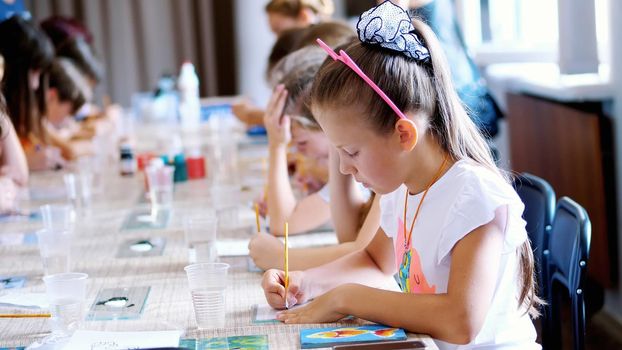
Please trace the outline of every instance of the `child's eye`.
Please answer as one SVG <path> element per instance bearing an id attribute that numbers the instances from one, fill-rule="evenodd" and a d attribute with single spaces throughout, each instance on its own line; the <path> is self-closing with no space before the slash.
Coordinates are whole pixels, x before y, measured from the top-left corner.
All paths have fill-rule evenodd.
<path id="1" fill-rule="evenodd" d="M 344 149 L 344 151 L 348 156 L 354 158 L 352 157 L 356 157 L 359 153 L 358 151 L 350 152 Z"/>

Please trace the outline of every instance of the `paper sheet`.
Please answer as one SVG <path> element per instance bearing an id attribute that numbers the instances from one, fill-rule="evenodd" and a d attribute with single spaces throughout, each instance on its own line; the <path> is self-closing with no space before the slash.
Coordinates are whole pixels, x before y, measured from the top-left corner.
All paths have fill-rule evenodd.
<path id="1" fill-rule="evenodd" d="M 218 256 L 248 256 L 249 254 L 248 246 L 249 242 L 249 239 L 225 239 L 217 241 Z"/>
<path id="2" fill-rule="evenodd" d="M 0 305 L 5 305 L 22 307 L 35 308 L 42 308 L 44 309 L 49 307 L 46 293 L 9 293 L 4 295 L 0 296 Z"/>
<path id="3" fill-rule="evenodd" d="M 338 244 L 336 233 L 332 231 L 328 231 L 326 232 L 312 232 L 303 234 L 295 235 L 290 235 L 288 238 L 289 248 L 297 248 L 316 247 L 323 246 L 334 245 Z M 284 238 L 280 237 L 283 242 Z"/>
<path id="4" fill-rule="evenodd" d="M 277 310 L 273 308 L 267 304 L 254 304 L 253 307 L 253 323 L 260 323 L 279 322 L 276 317 L 279 312 L 284 310 Z M 304 305 L 297 305 L 289 309 L 291 310 L 296 309 Z"/>
<path id="5" fill-rule="evenodd" d="M 64 348 L 65 350 L 76 349 L 105 350 L 122 349 L 140 349 L 149 348 L 178 347 L 180 336 L 180 331 L 131 332 L 105 332 L 97 331 L 77 330 Z"/>

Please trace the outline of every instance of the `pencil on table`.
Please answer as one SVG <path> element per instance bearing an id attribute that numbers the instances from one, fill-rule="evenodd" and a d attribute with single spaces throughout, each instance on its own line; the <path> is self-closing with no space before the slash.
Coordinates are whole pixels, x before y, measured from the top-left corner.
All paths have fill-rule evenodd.
<path id="1" fill-rule="evenodd" d="M 0 314 L 0 318 L 47 318 L 51 317 L 51 314 L 47 313 L 48 314 Z"/>
<path id="2" fill-rule="evenodd" d="M 285 240 L 284 261 L 284 270 L 285 278 L 284 282 L 285 290 L 285 306 L 287 309 L 289 308 L 287 295 L 288 295 L 289 278 L 288 273 L 288 224 L 289 223 L 285 222 L 285 227 L 284 234 Z"/>
<path id="3" fill-rule="evenodd" d="M 255 207 L 256 225 L 257 231 L 258 233 L 261 232 L 259 217 L 259 212 L 258 205 L 259 204 L 255 203 Z"/>

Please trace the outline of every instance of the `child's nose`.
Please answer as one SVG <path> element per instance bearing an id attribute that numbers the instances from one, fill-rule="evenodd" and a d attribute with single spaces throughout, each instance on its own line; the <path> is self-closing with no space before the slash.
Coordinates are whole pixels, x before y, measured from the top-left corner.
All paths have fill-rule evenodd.
<path id="1" fill-rule="evenodd" d="M 340 172 L 345 175 L 353 175 L 357 172 L 355 168 L 351 163 L 346 160 L 344 160 L 344 157 L 340 157 L 340 161 L 339 168 Z"/>

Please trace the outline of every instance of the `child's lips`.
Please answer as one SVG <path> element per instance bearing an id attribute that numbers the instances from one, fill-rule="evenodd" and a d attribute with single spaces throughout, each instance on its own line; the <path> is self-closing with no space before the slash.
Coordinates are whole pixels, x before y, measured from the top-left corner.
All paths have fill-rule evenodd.
<path id="1" fill-rule="evenodd" d="M 363 185 L 365 188 L 369 188 L 370 186 L 369 184 L 355 177 L 355 181 Z"/>

